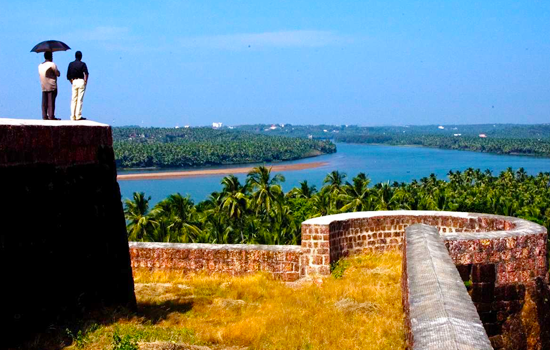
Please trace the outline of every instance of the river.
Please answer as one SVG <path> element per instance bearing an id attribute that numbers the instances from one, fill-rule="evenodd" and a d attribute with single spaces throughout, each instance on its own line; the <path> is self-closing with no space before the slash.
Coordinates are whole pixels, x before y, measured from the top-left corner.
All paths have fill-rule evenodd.
<path id="1" fill-rule="evenodd" d="M 338 153 L 306 159 L 274 164 L 286 164 L 320 162 L 327 162 L 324 166 L 311 169 L 279 172 L 285 176 L 286 180 L 282 185 L 285 192 L 298 185 L 303 179 L 320 188 L 326 175 L 334 169 L 347 174 L 349 180 L 360 172 L 366 173 L 373 183 L 389 181 L 406 182 L 428 176 L 432 173 L 436 174 L 438 178 L 447 179 L 447 173 L 451 170 L 458 170 L 462 171 L 470 167 L 484 170 L 489 169 L 497 174 L 509 167 L 516 169 L 522 167 L 530 174 L 536 174 L 540 172 L 550 172 L 550 159 L 521 156 L 498 155 L 475 152 L 446 150 L 418 147 L 403 147 L 376 145 L 366 145 L 337 143 Z M 133 192 L 142 192 L 151 197 L 151 206 L 173 193 L 189 194 L 196 203 L 205 199 L 212 192 L 221 190 L 221 180 L 224 175 L 217 175 L 174 179 L 119 181 L 123 200 L 132 197 Z M 244 173 L 236 175 L 243 184 L 246 178 Z M 209 169 L 224 168 L 222 167 L 210 167 Z M 233 168 L 239 166 L 227 166 Z M 119 172 L 119 174 L 131 172 Z"/>

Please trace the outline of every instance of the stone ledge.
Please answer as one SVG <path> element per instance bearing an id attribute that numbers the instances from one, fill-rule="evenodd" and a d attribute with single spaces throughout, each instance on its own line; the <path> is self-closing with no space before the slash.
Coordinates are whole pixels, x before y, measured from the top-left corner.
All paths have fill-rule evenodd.
<path id="1" fill-rule="evenodd" d="M 49 126 L 47 127 L 56 126 L 92 126 L 109 127 L 109 125 L 89 120 L 82 121 L 60 120 L 54 121 L 52 120 L 30 119 L 1 118 L 0 119 L 0 125 L 23 126 Z"/>
<path id="2" fill-rule="evenodd" d="M 173 270 L 185 273 L 202 272 L 209 274 L 222 273 L 233 275 L 242 275 L 262 271 L 270 274 L 275 278 L 290 282 L 299 279 L 300 264 L 302 255 L 300 246 L 228 244 L 171 243 L 130 242 L 129 247 L 133 268 L 156 270 Z"/>
<path id="3" fill-rule="evenodd" d="M 91 121 L 57 121 L 10 119 L 0 119 L 0 167 L 6 168 L 11 167 L 29 167 L 28 171 L 40 167 L 65 167 L 77 164 L 98 164 L 102 162 L 114 165 L 114 155 L 112 147 L 112 141 L 111 126 Z"/>
<path id="4" fill-rule="evenodd" d="M 215 244 L 193 243 L 171 243 L 149 242 L 129 242 L 129 248 L 152 249 L 176 249 L 181 250 L 186 249 L 195 250 L 199 249 L 204 250 L 210 250 L 255 251 L 289 252 L 294 252 L 301 253 L 301 246 L 295 245 L 263 245 L 241 244 Z"/>
<path id="5" fill-rule="evenodd" d="M 406 323 L 409 327 L 409 344 L 414 349 L 493 349 L 475 307 L 449 254 L 436 228 L 422 224 L 416 224 L 406 228 L 404 258 L 404 284 L 403 296 L 407 319 Z"/>
<path id="6" fill-rule="evenodd" d="M 538 224 L 523 219 L 512 217 L 498 215 L 462 212 L 432 211 L 419 211 L 397 210 L 395 211 L 379 211 L 348 213 L 332 215 L 306 220 L 301 224 L 324 226 L 340 222 L 345 222 L 350 220 L 369 219 L 396 217 L 426 217 L 449 218 L 474 219 L 502 220 L 511 224 L 512 228 L 495 231 L 488 231 L 470 232 L 466 231 L 460 232 L 451 232 L 441 233 L 445 240 L 478 239 L 489 239 L 529 235 L 540 233 L 546 233 L 546 228 Z"/>

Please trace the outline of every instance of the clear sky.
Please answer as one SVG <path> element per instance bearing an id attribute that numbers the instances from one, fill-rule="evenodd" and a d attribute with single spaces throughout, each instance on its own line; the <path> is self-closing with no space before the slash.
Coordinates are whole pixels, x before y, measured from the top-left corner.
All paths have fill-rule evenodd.
<path id="1" fill-rule="evenodd" d="M 417 124 L 550 123 L 550 1 L 465 0 L 293 1 L 185 1 L 181 0 L 135 1 L 124 0 L 18 1 L 2 0 L 0 15 L 0 118 L 41 118 L 41 97 L 37 67 L 44 55 L 28 52 L 37 42 L 50 39 L 62 40 L 71 47 L 71 51 L 54 53 L 54 60 L 61 69 L 56 115 L 64 120 L 69 118 L 70 85 L 65 78 L 68 63 L 74 59 L 74 51 L 81 50 L 90 71 L 90 80 L 85 97 L 83 115 L 90 119 L 115 125 L 174 126 L 210 124 L 215 121 L 230 125 L 261 123 L 391 125 Z"/>

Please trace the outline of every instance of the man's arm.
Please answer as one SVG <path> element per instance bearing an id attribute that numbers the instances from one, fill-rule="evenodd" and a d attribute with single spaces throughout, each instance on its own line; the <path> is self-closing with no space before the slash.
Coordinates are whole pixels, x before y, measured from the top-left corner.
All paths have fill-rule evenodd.
<path id="1" fill-rule="evenodd" d="M 55 70 L 54 71 L 57 77 L 58 76 L 59 78 L 60 74 L 60 71 L 58 69 L 56 64 L 54 62 L 54 66 Z"/>
<path id="2" fill-rule="evenodd" d="M 83 70 L 84 76 L 84 81 L 86 85 L 89 77 L 88 68 L 87 70 L 87 66 L 84 62 Z"/>

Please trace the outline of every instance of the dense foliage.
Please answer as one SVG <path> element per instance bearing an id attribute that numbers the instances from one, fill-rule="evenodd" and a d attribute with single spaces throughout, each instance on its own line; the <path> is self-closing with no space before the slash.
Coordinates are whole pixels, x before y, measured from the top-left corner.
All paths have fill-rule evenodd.
<path id="1" fill-rule="evenodd" d="M 521 124 L 489 124 L 467 125 L 422 125 L 400 126 L 382 126 L 366 127 L 354 125 L 299 125 L 283 124 L 269 125 L 260 124 L 256 125 L 246 125 L 235 127 L 240 130 L 269 135 L 273 135 L 299 137 L 309 137 L 323 139 L 339 138 L 343 136 L 353 135 L 370 136 L 393 136 L 408 135 L 421 136 L 425 135 L 442 136 L 454 136 L 454 134 L 459 134 L 466 137 L 478 137 L 479 134 L 485 134 L 489 138 L 535 139 L 543 139 L 550 140 L 550 124 L 523 125 Z"/>
<path id="2" fill-rule="evenodd" d="M 263 134 L 299 137 L 310 137 L 316 139 L 330 139 L 336 142 L 399 145 L 417 145 L 436 148 L 485 152 L 503 154 L 517 154 L 550 157 L 550 124 L 531 125 L 503 124 L 457 125 L 397 126 L 363 127 L 352 125 L 304 125 L 285 125 L 247 125 L 237 127 L 241 130 Z M 480 137 L 483 133 L 484 137 Z"/>
<path id="3" fill-rule="evenodd" d="M 125 168 L 152 167 L 187 167 L 211 165 L 234 164 L 291 160 L 335 152 L 336 148 L 334 144 L 326 141 L 259 135 L 241 131 L 229 130 L 216 130 L 209 128 L 151 128 L 125 127 L 113 129 L 114 147 L 117 166 Z"/>
<path id="4" fill-rule="evenodd" d="M 395 145 L 419 145 L 429 147 L 507 154 L 517 154 L 550 157 L 550 124 L 533 125 L 495 124 L 469 125 L 448 125 L 363 127 L 355 125 L 302 125 L 280 124 L 273 125 L 257 124 L 218 129 L 206 128 L 155 128 L 123 127 L 113 128 L 114 146 L 118 167 L 129 168 L 156 167 L 188 167 L 293 160 L 323 154 L 336 152 L 336 146 L 328 140 L 352 143 L 373 143 Z M 485 138 L 478 137 L 484 133 Z"/>
<path id="5" fill-rule="evenodd" d="M 416 145 L 437 148 L 485 152 L 501 154 L 511 154 L 528 155 L 550 157 L 550 139 L 544 139 L 526 138 L 522 139 L 502 138 L 486 138 L 466 136 L 417 135 L 404 134 L 400 135 L 376 135 L 343 135 L 335 138 L 338 142 L 359 143 L 368 143 L 398 145 Z"/>
<path id="6" fill-rule="evenodd" d="M 148 198 L 142 193 L 134 193 L 133 199 L 125 201 L 125 213 L 128 225 L 129 239 L 135 241 L 224 243 L 294 244 L 300 243 L 300 226 L 302 221 L 312 217 L 345 212 L 383 210 L 441 210 L 486 213 L 521 217 L 550 227 L 550 173 L 540 173 L 535 176 L 528 175 L 522 168 L 516 171 L 509 169 L 496 176 L 489 171 L 469 169 L 463 172 L 448 172 L 449 181 L 440 180 L 434 175 L 407 183 L 379 183 L 370 187 L 370 180 L 362 172 L 348 182 L 344 173 L 333 171 L 326 176 L 323 187 L 318 190 L 305 181 L 298 187 L 284 194 L 280 185 L 284 178 L 280 175 L 272 176 L 269 168 L 259 167 L 249 173 L 245 184 L 240 184 L 238 179 L 231 174 L 222 180 L 222 191 L 212 193 L 207 200 L 195 205 L 191 199 L 178 194 L 171 195 L 149 211 Z"/>

